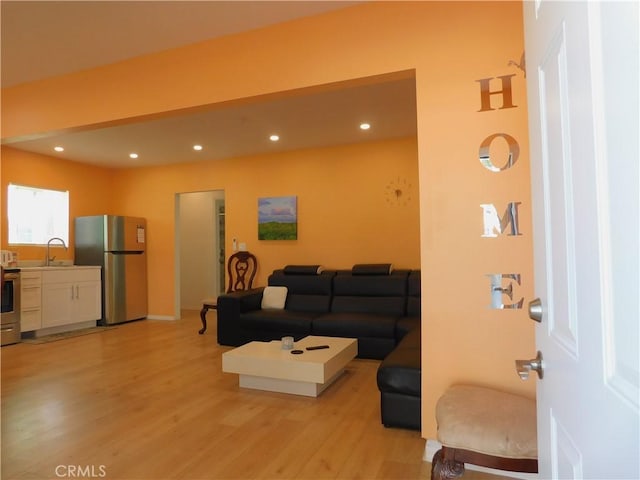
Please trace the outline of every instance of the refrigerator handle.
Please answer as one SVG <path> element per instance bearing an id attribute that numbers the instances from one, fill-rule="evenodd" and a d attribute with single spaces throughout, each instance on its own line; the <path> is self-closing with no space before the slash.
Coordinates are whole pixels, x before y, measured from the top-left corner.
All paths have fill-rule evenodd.
<path id="1" fill-rule="evenodd" d="M 74 289 L 72 284 L 71 289 L 71 300 L 75 299 L 74 298 Z"/>

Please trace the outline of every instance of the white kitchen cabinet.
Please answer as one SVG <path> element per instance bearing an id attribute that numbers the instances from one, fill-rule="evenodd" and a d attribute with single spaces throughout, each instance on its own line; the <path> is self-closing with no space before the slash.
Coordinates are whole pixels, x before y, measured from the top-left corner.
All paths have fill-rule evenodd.
<path id="1" fill-rule="evenodd" d="M 42 276 L 40 271 L 23 271 L 21 274 L 21 303 L 20 307 L 21 317 L 21 331 L 24 332 L 36 330 L 42 328 L 41 304 L 41 278 Z"/>
<path id="2" fill-rule="evenodd" d="M 42 271 L 42 328 L 46 328 L 83 322 L 99 320 L 101 316 L 101 290 L 100 267 L 81 268 L 65 267 L 60 269 L 46 269 Z"/>

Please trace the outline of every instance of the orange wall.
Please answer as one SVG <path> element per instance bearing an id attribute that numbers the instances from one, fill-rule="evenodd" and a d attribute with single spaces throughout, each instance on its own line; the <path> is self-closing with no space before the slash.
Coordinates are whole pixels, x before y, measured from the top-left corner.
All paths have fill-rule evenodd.
<path id="1" fill-rule="evenodd" d="M 371 143 L 216 161 L 147 168 L 121 169 L 116 174 L 117 193 L 114 197 L 114 210 L 129 215 L 142 215 L 148 220 L 150 311 L 162 315 L 173 315 L 174 303 L 175 232 L 174 207 L 176 193 L 223 189 L 225 193 L 225 228 L 227 252 L 231 252 L 232 237 L 246 243 L 249 250 L 255 253 L 260 263 L 256 285 L 264 285 L 270 272 L 287 264 L 320 264 L 328 268 L 348 268 L 355 263 L 373 263 L 390 262 L 398 267 L 419 268 L 419 224 L 417 172 L 417 155 L 415 138 L 387 142 Z M 257 241 L 257 202 L 259 197 L 296 195 L 298 204 L 298 241 Z M 410 179 L 413 186 L 413 200 L 406 206 L 389 205 L 385 195 L 387 184 L 399 176 Z"/>
<path id="2" fill-rule="evenodd" d="M 370 2 L 338 11 L 148 56 L 97 69 L 3 90 L 3 138 L 166 112 L 172 110 L 401 71 L 415 71 L 417 102 L 420 221 L 420 255 L 423 278 L 423 435 L 435 439 L 434 404 L 447 386 L 456 381 L 475 382 L 533 395 L 535 382 L 520 383 L 513 366 L 514 358 L 529 358 L 535 351 L 533 327 L 524 310 L 498 311 L 486 308 L 490 299 L 486 273 L 520 273 L 524 280 L 514 295 L 532 298 L 532 252 L 525 90 L 526 85 L 521 72 L 507 63 L 520 58 L 523 50 L 522 2 Z M 521 146 L 521 158 L 510 171 L 494 174 L 483 169 L 478 162 L 478 146 L 487 135 L 501 132 L 514 136 Z M 495 203 L 501 212 L 508 201 L 521 201 L 521 237 L 482 238 L 481 203 Z M 514 73 L 514 92 L 518 108 L 480 113 L 478 79 Z M 171 232 L 170 204 L 164 201 L 153 214 L 155 225 L 162 232 Z M 120 177 L 126 200 L 139 198 L 132 182 L 135 171 Z M 168 262 L 174 257 L 170 243 L 161 253 Z M 148 173 L 161 179 L 162 171 Z M 239 239 L 252 233 L 240 231 Z"/>
<path id="3" fill-rule="evenodd" d="M 526 315 L 526 302 L 532 299 L 533 285 L 532 241 L 526 85 L 522 71 L 506 66 L 510 59 L 518 60 L 523 51 L 521 5 L 509 2 L 489 8 L 485 3 L 464 4 L 465 14 L 448 16 L 444 26 L 450 33 L 443 32 L 440 48 L 429 49 L 428 60 L 438 67 L 417 69 L 418 119 L 418 139 L 421 197 L 421 255 L 422 263 L 423 341 L 423 434 L 434 439 L 436 432 L 434 412 L 437 400 L 447 387 L 456 383 L 470 383 L 496 387 L 533 397 L 535 393 L 535 382 L 522 382 L 515 371 L 514 359 L 535 357 L 534 323 Z M 498 173 L 489 172 L 479 162 L 479 146 L 487 136 L 505 132 L 518 140 L 521 157 L 511 169 Z M 494 203 L 501 216 L 507 203 L 520 201 L 520 229 L 524 235 L 516 237 L 482 238 L 483 228 L 481 204 Z M 515 74 L 512 85 L 515 108 L 481 112 L 479 79 Z M 514 286 L 514 301 L 524 298 L 524 308 L 516 310 L 490 310 L 490 285 L 486 275 L 493 273 L 520 273 L 523 284 Z M 506 162 L 506 148 L 497 140 L 490 151 L 500 166 Z M 491 90 L 501 90 L 500 80 L 491 83 Z M 494 108 L 502 105 L 499 97 L 492 100 Z M 439 4 L 445 11 L 457 7 Z"/>

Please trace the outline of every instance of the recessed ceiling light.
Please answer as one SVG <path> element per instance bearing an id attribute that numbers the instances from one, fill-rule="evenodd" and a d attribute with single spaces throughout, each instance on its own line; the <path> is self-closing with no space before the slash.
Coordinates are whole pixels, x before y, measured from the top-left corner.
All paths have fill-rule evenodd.
<path id="1" fill-rule="evenodd" d="M 361 123 L 360 125 L 360 129 L 363 130 L 369 130 L 371 127 L 372 126 L 368 123 Z"/>
<path id="2" fill-rule="evenodd" d="M 194 145 L 193 148 L 194 150 L 199 151 L 203 150 L 203 146 L 201 145 Z"/>
<path id="3" fill-rule="evenodd" d="M 63 152 L 64 150 L 65 149 L 61 146 L 58 146 L 54 147 L 54 149 L 56 152 Z"/>
<path id="4" fill-rule="evenodd" d="M 269 137 L 272 142 L 276 142 L 279 141 L 280 137 L 278 135 L 274 134 Z"/>
<path id="5" fill-rule="evenodd" d="M 136 153 L 130 153 L 129 156 L 131 159 L 136 159 L 138 158 L 138 154 Z"/>

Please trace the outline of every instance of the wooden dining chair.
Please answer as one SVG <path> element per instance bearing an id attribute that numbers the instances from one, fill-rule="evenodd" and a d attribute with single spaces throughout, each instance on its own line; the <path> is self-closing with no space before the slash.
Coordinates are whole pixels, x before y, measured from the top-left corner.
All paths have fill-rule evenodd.
<path id="1" fill-rule="evenodd" d="M 228 287 L 225 293 L 231 293 L 231 292 L 251 289 L 257 270 L 257 259 L 254 255 L 247 251 L 239 251 L 230 256 L 227 263 L 227 271 Z M 207 328 L 206 315 L 209 310 L 217 308 L 217 297 L 204 299 L 200 315 L 202 326 L 198 333 L 203 334 Z"/>

